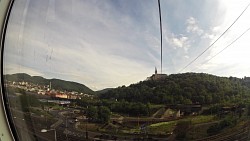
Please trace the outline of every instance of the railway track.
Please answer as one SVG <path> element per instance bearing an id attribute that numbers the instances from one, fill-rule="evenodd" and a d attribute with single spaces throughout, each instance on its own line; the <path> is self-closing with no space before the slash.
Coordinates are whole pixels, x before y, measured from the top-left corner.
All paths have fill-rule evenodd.
<path id="1" fill-rule="evenodd" d="M 212 141 L 210 140 L 215 141 L 248 141 L 250 136 L 249 137 L 250 133 L 250 121 L 246 123 L 245 123 L 242 128 L 237 130 L 238 129 L 235 129 L 229 132 L 225 133 L 218 134 L 213 136 L 211 136 L 204 138 L 196 140 L 194 141 Z"/>

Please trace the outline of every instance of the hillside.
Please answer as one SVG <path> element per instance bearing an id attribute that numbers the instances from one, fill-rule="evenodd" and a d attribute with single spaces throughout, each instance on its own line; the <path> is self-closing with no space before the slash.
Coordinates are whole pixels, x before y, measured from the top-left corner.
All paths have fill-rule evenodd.
<path id="1" fill-rule="evenodd" d="M 136 102 L 162 104 L 190 104 L 194 103 L 205 104 L 209 104 L 225 102 L 238 102 L 245 99 L 249 98 L 250 93 L 250 89 L 246 86 L 243 79 L 232 77 L 221 77 L 208 74 L 200 73 L 185 73 L 183 74 L 173 74 L 166 77 L 165 79 L 156 81 L 150 80 L 146 81 L 142 81 L 136 84 L 132 84 L 127 87 L 124 86 L 113 89 L 99 95 L 100 98 L 107 99 L 111 99 L 124 100 L 130 102 Z"/>
<path id="2" fill-rule="evenodd" d="M 114 89 L 112 88 L 106 88 L 101 90 L 95 91 L 97 95 L 98 94 L 102 94 L 108 92 L 108 91 Z"/>
<path id="3" fill-rule="evenodd" d="M 18 74 L 4 75 L 4 78 L 8 81 L 13 81 L 20 82 L 24 81 L 35 84 L 42 85 L 49 85 L 51 81 L 52 87 L 53 89 L 62 90 L 72 91 L 81 92 L 89 94 L 94 94 L 94 90 L 93 92 L 91 89 L 84 85 L 79 83 L 73 82 L 57 79 L 46 79 L 40 76 L 31 76 L 27 74 L 23 73 L 16 73 Z"/>

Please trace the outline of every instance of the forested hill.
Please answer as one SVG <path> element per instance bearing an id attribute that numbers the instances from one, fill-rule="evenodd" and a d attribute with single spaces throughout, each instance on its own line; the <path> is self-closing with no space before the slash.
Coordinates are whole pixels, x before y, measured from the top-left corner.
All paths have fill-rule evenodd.
<path id="1" fill-rule="evenodd" d="M 208 74 L 200 73 L 185 73 L 183 74 L 173 74 L 168 76 L 164 80 L 152 81 L 154 80 L 142 81 L 136 84 L 133 84 L 127 87 L 124 86 L 113 89 L 99 95 L 101 99 L 102 98 L 107 99 L 112 99 L 123 100 L 131 102 L 135 102 L 163 104 L 188 104 L 195 103 L 204 104 L 208 104 L 224 102 L 238 102 L 249 97 L 250 93 L 250 89 L 246 86 L 243 79 L 232 77 L 220 77 Z"/>
<path id="2" fill-rule="evenodd" d="M 91 89 L 84 85 L 79 83 L 73 82 L 57 79 L 46 79 L 42 77 L 38 76 L 31 76 L 27 74 L 23 73 L 16 73 L 18 74 L 4 75 L 4 78 L 8 81 L 12 81 L 21 82 L 23 81 L 35 84 L 42 85 L 49 85 L 51 81 L 52 87 L 54 89 L 59 90 L 63 90 L 72 91 L 81 92 L 89 94 L 94 94 L 94 90 L 93 92 Z"/>

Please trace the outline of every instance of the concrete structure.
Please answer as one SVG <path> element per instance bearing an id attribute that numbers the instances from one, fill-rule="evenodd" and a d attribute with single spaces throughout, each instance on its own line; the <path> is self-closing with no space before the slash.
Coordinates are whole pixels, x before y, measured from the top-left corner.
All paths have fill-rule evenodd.
<path id="1" fill-rule="evenodd" d="M 155 68 L 155 74 L 154 74 L 146 79 L 149 80 L 154 80 L 155 81 L 165 79 L 167 76 L 167 74 L 158 74 L 157 72 L 157 68 Z"/>
<path id="2" fill-rule="evenodd" d="M 199 113 L 202 109 L 202 105 L 198 104 L 190 104 L 184 105 L 179 104 L 175 105 L 168 105 L 165 107 L 177 110 L 180 110 L 181 115 L 189 115 L 193 114 L 191 115 L 199 114 Z"/>
<path id="3" fill-rule="evenodd" d="M 46 102 L 51 103 L 55 103 L 61 105 L 67 105 L 71 103 L 70 101 L 60 100 L 51 100 L 43 99 L 39 99 L 39 101 L 45 103 Z"/>

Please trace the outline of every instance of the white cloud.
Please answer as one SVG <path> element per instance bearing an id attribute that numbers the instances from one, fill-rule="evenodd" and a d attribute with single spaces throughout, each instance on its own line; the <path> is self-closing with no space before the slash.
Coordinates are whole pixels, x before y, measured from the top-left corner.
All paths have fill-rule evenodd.
<path id="1" fill-rule="evenodd" d="M 158 36 L 155 37 L 150 24 L 144 22 L 143 27 L 140 20 L 131 15 L 131 10 L 117 12 L 116 7 L 114 7 L 110 1 L 98 1 L 96 2 L 90 1 L 67 1 L 54 3 L 54 0 L 46 1 L 41 0 L 35 1 L 28 1 L 27 14 L 20 20 L 20 13 L 23 13 L 25 5 L 21 4 L 26 0 L 22 0 L 15 3 L 16 8 L 12 12 L 6 41 L 5 58 L 5 73 L 13 73 L 24 72 L 43 76 L 47 78 L 56 78 L 74 81 L 82 83 L 96 90 L 108 87 L 116 87 L 122 85 L 126 85 L 143 80 L 153 72 L 148 68 L 154 68 L 158 53 L 157 46 L 159 41 Z M 17 43 L 20 29 L 22 29 L 22 35 L 26 38 L 23 38 Z M 145 16 L 150 19 L 148 12 Z M 20 24 L 23 19 L 25 25 Z M 144 26 L 148 26 L 147 32 Z M 75 7 L 72 9 L 71 5 Z M 15 65 L 15 67 L 9 67 Z"/>
<path id="2" fill-rule="evenodd" d="M 171 40 L 172 43 L 175 47 L 184 48 L 186 51 L 190 45 L 189 45 L 188 41 L 188 37 L 182 36 L 178 38 L 177 37 L 173 37 Z"/>
<path id="3" fill-rule="evenodd" d="M 219 26 L 214 26 L 216 27 L 212 27 L 212 31 L 216 33 L 220 31 L 221 27 Z"/>
<path id="4" fill-rule="evenodd" d="M 206 61 L 217 54 L 219 54 L 208 62 L 200 67 L 199 71 L 200 70 L 206 71 L 214 74 L 226 76 L 232 76 L 241 77 L 250 75 L 249 70 L 250 66 L 249 59 L 249 54 L 250 50 L 248 46 L 249 43 L 250 33 L 247 33 L 234 43 L 231 46 L 227 47 L 233 41 L 249 28 L 250 23 L 249 19 L 250 13 L 250 9 L 247 9 L 245 12 L 238 20 L 216 43 L 209 51 L 206 57 Z M 210 33 L 203 35 L 212 42 L 216 39 L 230 26 L 246 7 L 249 1 L 245 0 L 239 1 L 227 0 L 225 1 L 220 1 L 220 8 L 223 12 L 223 14 L 216 18 L 222 22 L 216 24 L 215 26 L 210 28 Z M 217 53 L 223 50 L 220 54 Z M 222 49 L 227 48 L 224 50 Z"/>
<path id="5" fill-rule="evenodd" d="M 200 38 L 204 39 L 208 39 L 212 41 L 213 41 L 214 38 L 215 40 L 215 35 L 213 34 L 206 33 Z"/>
<path id="6" fill-rule="evenodd" d="M 158 11 L 157 2 L 147 1 L 143 0 L 138 2 L 130 1 L 123 3 L 120 1 L 83 1 L 79 0 L 69 1 L 56 1 L 52 0 L 48 1 L 38 0 L 30 2 L 27 13 L 23 15 L 25 7 L 25 0 L 20 0 L 15 3 L 8 28 L 9 34 L 7 34 L 5 52 L 9 54 L 5 58 L 5 62 L 17 67 L 8 67 L 8 72 L 19 72 L 18 66 L 29 73 L 75 81 L 80 82 L 94 89 L 101 89 L 107 87 L 115 87 L 121 85 L 126 85 L 137 82 L 144 79 L 154 71 L 154 67 L 160 66 L 160 41 Z M 189 13 L 181 14 L 176 7 L 174 14 L 165 15 L 170 11 L 163 12 L 163 70 L 168 70 L 168 73 L 176 73 L 176 69 L 184 66 L 201 52 L 224 31 L 237 15 L 241 12 L 244 7 L 245 2 L 240 5 L 220 1 L 219 7 L 217 3 L 209 5 L 223 9 L 218 11 L 219 15 L 208 13 L 202 13 L 200 9 L 191 10 L 193 5 L 181 2 L 182 12 L 189 9 Z M 250 66 L 248 62 L 243 60 L 249 60 L 247 56 L 248 49 L 247 47 L 249 35 L 242 39 L 234 47 L 223 52 L 223 55 L 208 63 L 203 67 L 199 67 L 200 70 L 210 72 L 216 72 L 217 69 L 222 75 L 222 70 L 218 68 L 224 66 L 230 71 L 225 70 L 225 74 L 232 70 L 227 67 L 239 63 L 237 67 L 241 67 L 245 64 Z M 240 22 L 235 25 L 220 41 L 195 63 L 197 64 L 214 55 L 245 30 L 249 22 L 249 14 L 242 17 Z M 173 10 L 169 4 L 162 2 L 163 10 Z M 206 17 L 212 17 L 219 20 L 214 21 Z M 21 41 L 17 42 L 20 33 L 22 36 Z M 192 66 L 187 69 L 198 68 L 197 66 Z M 235 7 L 239 7 L 233 10 L 229 10 Z M 229 58 L 234 55 L 233 59 Z M 25 19 L 21 18 L 24 15 Z M 211 9 L 211 7 L 205 9 Z"/>
<path id="7" fill-rule="evenodd" d="M 198 24 L 197 20 L 193 17 L 189 17 L 186 21 L 187 27 L 186 26 L 186 30 L 188 33 L 192 32 L 190 33 L 194 33 L 198 35 L 202 35 L 204 31 L 198 26 Z"/>

